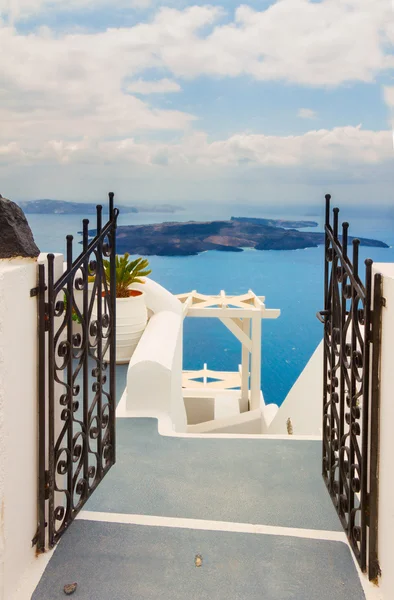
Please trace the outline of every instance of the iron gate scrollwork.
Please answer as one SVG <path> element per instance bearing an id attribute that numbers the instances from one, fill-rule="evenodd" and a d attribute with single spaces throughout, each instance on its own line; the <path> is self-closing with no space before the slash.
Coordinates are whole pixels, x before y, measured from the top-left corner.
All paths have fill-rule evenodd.
<path id="1" fill-rule="evenodd" d="M 89 220 L 83 220 L 82 253 L 73 260 L 73 236 L 67 236 L 66 269 L 55 279 L 56 259 L 52 253 L 47 256 L 47 271 L 44 265 L 39 265 L 38 305 L 39 319 L 39 473 L 38 524 L 37 533 L 33 541 L 39 552 L 54 546 L 115 462 L 115 413 L 116 403 L 115 376 L 116 294 L 111 292 L 116 288 L 115 256 L 116 252 L 116 227 L 118 211 L 114 206 L 114 193 L 109 193 L 109 218 L 107 224 L 102 225 L 102 206 L 97 206 L 97 221 L 94 239 L 90 239 Z M 109 261 L 110 281 L 105 277 L 105 261 Z"/>
<path id="2" fill-rule="evenodd" d="M 352 257 L 349 253 L 348 223 L 343 223 L 340 237 L 339 232 L 339 208 L 333 208 L 331 221 L 330 196 L 326 195 L 325 247 L 325 272 L 324 279 L 325 299 L 324 310 L 317 315 L 324 324 L 324 349 L 322 449 L 322 472 L 324 480 L 352 549 L 362 570 L 366 571 L 368 565 L 369 579 L 375 579 L 379 573 L 377 554 L 377 476 L 379 351 L 381 292 L 379 275 L 375 275 L 374 300 L 372 296 L 372 259 L 365 260 L 364 284 L 359 271 L 359 239 L 352 239 Z"/>

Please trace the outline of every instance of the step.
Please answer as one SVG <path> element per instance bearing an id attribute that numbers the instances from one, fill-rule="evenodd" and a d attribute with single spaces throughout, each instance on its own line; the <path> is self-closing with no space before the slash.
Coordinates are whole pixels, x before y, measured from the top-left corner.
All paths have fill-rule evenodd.
<path id="1" fill-rule="evenodd" d="M 203 433 L 210 434 L 233 434 L 256 435 L 260 435 L 262 432 L 262 427 L 261 414 L 260 410 L 256 410 L 217 419 L 188 426 L 187 432 L 191 434 Z"/>
<path id="2" fill-rule="evenodd" d="M 231 395 L 224 393 L 215 395 L 215 400 L 214 419 L 217 420 L 240 415 L 240 398 L 236 395 L 233 394 Z"/>

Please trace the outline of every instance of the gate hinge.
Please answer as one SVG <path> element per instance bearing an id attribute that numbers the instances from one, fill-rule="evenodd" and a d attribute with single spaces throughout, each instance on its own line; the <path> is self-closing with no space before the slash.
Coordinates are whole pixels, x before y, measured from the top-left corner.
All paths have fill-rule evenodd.
<path id="1" fill-rule="evenodd" d="M 41 290 L 40 291 L 40 286 L 36 286 L 30 290 L 30 297 L 34 297 L 38 296 Z M 47 289 L 47 286 L 45 285 L 44 284 L 42 291 L 44 291 L 44 293 Z"/>
<path id="2" fill-rule="evenodd" d="M 49 498 L 50 485 L 49 484 L 49 472 L 47 469 L 45 472 L 44 488 L 45 490 L 45 500 L 48 500 Z"/>

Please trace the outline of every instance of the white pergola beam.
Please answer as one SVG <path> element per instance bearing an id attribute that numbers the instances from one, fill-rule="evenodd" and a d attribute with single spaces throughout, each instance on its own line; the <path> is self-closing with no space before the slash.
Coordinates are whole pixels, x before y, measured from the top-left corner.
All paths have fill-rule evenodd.
<path id="1" fill-rule="evenodd" d="M 185 301 L 183 305 L 183 311 L 182 313 L 184 319 L 187 316 L 189 309 L 193 302 L 193 297 L 190 295 Z"/>
<path id="2" fill-rule="evenodd" d="M 241 342 L 242 346 L 247 348 L 249 352 L 252 350 L 252 342 L 249 336 L 244 332 L 241 323 L 241 327 L 235 323 L 233 319 L 227 318 L 220 318 L 220 320 L 239 341 Z"/>
<path id="3" fill-rule="evenodd" d="M 280 309 L 270 309 L 264 308 L 264 309 L 262 312 L 262 318 L 267 319 L 276 319 L 280 316 L 281 312 Z"/>

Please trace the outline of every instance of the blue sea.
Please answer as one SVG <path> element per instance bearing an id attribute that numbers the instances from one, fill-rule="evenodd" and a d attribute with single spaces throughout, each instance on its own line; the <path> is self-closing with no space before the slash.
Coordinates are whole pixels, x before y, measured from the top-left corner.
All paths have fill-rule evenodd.
<path id="1" fill-rule="evenodd" d="M 323 247 L 311 249 L 291 251 L 261 251 L 247 250 L 241 253 L 207 252 L 195 257 L 150 257 L 153 278 L 173 293 L 187 292 L 195 289 L 204 294 L 217 294 L 223 289 L 229 294 L 242 294 L 251 289 L 257 294 L 266 297 L 266 307 L 281 309 L 281 315 L 277 320 L 263 320 L 262 347 L 262 387 L 266 403 L 281 404 L 322 338 L 322 327 L 315 314 L 323 308 L 323 272 L 324 266 Z M 187 319 L 185 323 L 184 369 L 200 369 L 205 362 L 213 370 L 237 370 L 240 363 L 240 344 L 222 324 L 212 319 Z M 376 262 L 394 262 L 394 218 L 388 216 L 388 212 L 375 209 L 372 215 L 361 215 L 356 210 L 343 211 L 340 219 L 350 221 L 350 235 L 377 239 L 386 242 L 391 248 L 360 248 L 361 259 L 371 258 Z M 65 235 L 75 235 L 75 257 L 80 251 L 81 215 L 27 215 L 37 244 L 42 252 L 65 252 Z M 226 219 L 235 216 L 275 217 L 271 210 L 269 215 L 262 207 L 201 206 L 171 215 L 153 214 L 120 214 L 119 225 L 174 221 Z M 277 214 L 278 218 L 304 219 L 318 221 L 318 231 L 323 231 L 323 207 L 320 215 L 291 215 Z"/>

